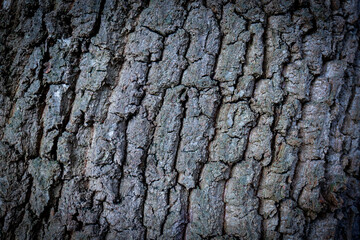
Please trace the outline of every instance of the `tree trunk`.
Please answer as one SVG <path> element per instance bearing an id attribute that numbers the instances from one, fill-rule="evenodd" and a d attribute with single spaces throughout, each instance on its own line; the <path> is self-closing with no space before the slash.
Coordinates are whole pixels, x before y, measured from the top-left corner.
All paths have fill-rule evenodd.
<path id="1" fill-rule="evenodd" d="M 2 0 L 0 14 L 1 23 L 0 52 L 0 239 L 296 239 L 360 239 L 360 79 L 359 20 L 360 4 L 358 0 L 291 0 L 221 0 L 192 1 L 176 0 L 131 1 L 121 0 Z"/>

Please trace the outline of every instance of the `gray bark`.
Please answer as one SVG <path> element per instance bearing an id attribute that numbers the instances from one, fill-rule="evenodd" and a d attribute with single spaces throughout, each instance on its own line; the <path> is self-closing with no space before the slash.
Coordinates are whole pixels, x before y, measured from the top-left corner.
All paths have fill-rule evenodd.
<path id="1" fill-rule="evenodd" d="M 136 1 L 114 0 L 1 0 L 0 18 L 0 239 L 360 239 L 360 80 L 359 17 L 360 5 L 358 0 L 290 0 L 207 0 L 202 1 L 166 0 Z"/>

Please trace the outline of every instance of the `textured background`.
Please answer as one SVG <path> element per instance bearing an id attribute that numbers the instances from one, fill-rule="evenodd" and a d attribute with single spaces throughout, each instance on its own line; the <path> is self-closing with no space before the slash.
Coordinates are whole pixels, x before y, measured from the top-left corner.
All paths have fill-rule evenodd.
<path id="1" fill-rule="evenodd" d="M 359 0 L 261 0 L 151 1 L 99 0 L 0 0 L 0 239 L 294 239 L 360 239 L 360 99 Z"/>

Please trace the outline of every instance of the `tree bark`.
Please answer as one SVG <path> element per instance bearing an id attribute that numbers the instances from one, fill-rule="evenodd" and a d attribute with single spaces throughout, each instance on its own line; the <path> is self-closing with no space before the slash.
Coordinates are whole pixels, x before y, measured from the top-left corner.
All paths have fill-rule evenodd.
<path id="1" fill-rule="evenodd" d="M 360 239 L 360 100 L 359 1 L 277 0 L 212 0 L 196 1 L 174 0 L 129 1 L 123 0 L 2 0 L 0 14 L 0 104 L 0 239 L 273 239 Z"/>

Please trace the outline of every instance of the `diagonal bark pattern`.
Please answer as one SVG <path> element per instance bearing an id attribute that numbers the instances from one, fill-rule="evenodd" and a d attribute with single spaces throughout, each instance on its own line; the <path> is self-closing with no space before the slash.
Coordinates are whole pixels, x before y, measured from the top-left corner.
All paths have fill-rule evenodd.
<path id="1" fill-rule="evenodd" d="M 0 14 L 0 239 L 276 239 L 360 239 L 360 80 L 359 21 L 360 4 L 358 0 L 289 0 L 210 0 L 196 1 L 174 0 L 75 0 L 2 0 Z"/>

